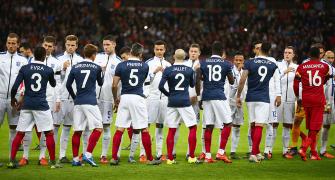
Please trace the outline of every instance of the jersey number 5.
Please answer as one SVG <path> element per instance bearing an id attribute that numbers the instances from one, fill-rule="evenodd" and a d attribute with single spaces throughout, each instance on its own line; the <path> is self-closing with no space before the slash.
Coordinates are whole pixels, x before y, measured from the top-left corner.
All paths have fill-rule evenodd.
<path id="1" fill-rule="evenodd" d="M 320 70 L 316 70 L 314 75 L 312 77 L 312 71 L 310 70 L 308 70 L 307 73 L 309 77 L 309 85 L 312 86 L 320 86 L 321 84 L 321 77 L 318 75 L 319 71 Z"/>
<path id="2" fill-rule="evenodd" d="M 131 69 L 129 80 L 129 84 L 132 86 L 136 86 L 138 83 L 138 76 L 133 73 L 137 73 L 138 71 L 138 69 Z M 133 81 L 134 79 L 134 83 Z"/>

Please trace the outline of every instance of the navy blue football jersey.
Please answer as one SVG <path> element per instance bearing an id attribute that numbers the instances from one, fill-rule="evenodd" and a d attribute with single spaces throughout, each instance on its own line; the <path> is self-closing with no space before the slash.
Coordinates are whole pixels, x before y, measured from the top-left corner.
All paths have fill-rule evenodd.
<path id="1" fill-rule="evenodd" d="M 122 84 L 121 95 L 126 94 L 134 94 L 139 95 L 143 97 L 145 97 L 143 93 L 143 85 L 148 75 L 149 67 L 147 64 L 139 60 L 129 60 L 121 62 L 117 66 L 115 72 L 115 76 L 116 76 L 120 77 L 121 83 Z"/>
<path id="2" fill-rule="evenodd" d="M 46 95 L 47 83 L 49 82 L 52 87 L 56 87 L 56 82 L 54 78 L 54 74 L 53 69 L 41 63 L 34 62 L 26 65 L 21 68 L 13 86 L 11 92 L 12 98 L 15 98 L 16 93 L 19 87 L 23 81 L 25 89 L 24 97 L 24 101 L 22 109 L 31 110 L 42 110 L 44 111 L 50 109 L 46 100 Z"/>
<path id="3" fill-rule="evenodd" d="M 73 66 L 68 77 L 68 79 L 66 85 L 67 90 L 68 89 L 69 93 L 74 100 L 74 104 L 77 105 L 87 104 L 92 105 L 97 105 L 96 94 L 96 81 L 100 87 L 101 85 L 102 87 L 103 83 L 102 70 L 100 66 L 96 64 L 89 60 L 85 60 Z M 73 90 L 72 85 L 73 81 L 75 81 L 76 85 L 77 93 L 75 94 Z"/>
<path id="4" fill-rule="evenodd" d="M 203 87 L 202 100 L 206 101 L 207 100 L 225 100 L 227 99 L 224 92 L 224 86 L 226 79 L 226 77 L 230 74 L 232 74 L 232 70 L 233 66 L 230 62 L 223 60 L 221 57 L 214 55 L 213 56 L 202 61 L 200 61 L 200 67 L 203 78 Z"/>
<path id="5" fill-rule="evenodd" d="M 246 98 L 246 102 L 265 102 L 269 103 L 270 102 L 269 95 L 269 82 L 278 66 L 273 62 L 266 59 L 257 57 L 257 58 L 252 59 L 245 61 L 243 69 L 248 70 L 248 88 Z"/>
<path id="6" fill-rule="evenodd" d="M 159 86 L 159 90 L 167 96 L 168 96 L 168 107 L 186 107 L 191 105 L 189 94 L 189 87 L 194 87 L 195 83 L 194 76 L 194 71 L 190 67 L 183 65 L 179 64 L 181 65 L 173 65 L 169 67 L 166 68 L 163 73 Z M 166 82 L 168 83 L 169 91 L 167 91 L 164 87 L 164 86 Z"/>

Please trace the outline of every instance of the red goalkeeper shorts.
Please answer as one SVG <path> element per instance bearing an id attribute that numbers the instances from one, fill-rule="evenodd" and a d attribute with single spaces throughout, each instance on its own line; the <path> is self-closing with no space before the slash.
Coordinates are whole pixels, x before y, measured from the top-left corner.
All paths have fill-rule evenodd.
<path id="1" fill-rule="evenodd" d="M 306 129 L 311 130 L 320 130 L 322 126 L 323 120 L 324 106 L 318 106 L 314 107 L 304 107 L 305 114 L 306 118 Z"/>

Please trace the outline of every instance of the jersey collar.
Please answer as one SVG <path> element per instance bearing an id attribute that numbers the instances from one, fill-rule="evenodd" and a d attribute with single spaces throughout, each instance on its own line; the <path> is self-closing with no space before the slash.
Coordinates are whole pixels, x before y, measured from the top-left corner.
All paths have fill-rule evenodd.
<path id="1" fill-rule="evenodd" d="M 129 60 L 142 61 L 138 58 L 132 57 L 127 60 Z"/>
<path id="2" fill-rule="evenodd" d="M 211 58 L 221 58 L 222 60 L 222 57 L 218 55 L 212 55 Z"/>

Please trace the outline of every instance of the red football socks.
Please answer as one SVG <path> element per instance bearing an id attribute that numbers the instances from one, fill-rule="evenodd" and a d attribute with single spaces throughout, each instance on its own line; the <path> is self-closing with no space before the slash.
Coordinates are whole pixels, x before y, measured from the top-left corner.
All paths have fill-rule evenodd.
<path id="1" fill-rule="evenodd" d="M 224 127 L 221 133 L 221 137 L 220 148 L 221 149 L 225 150 L 226 145 L 228 141 L 228 139 L 230 135 L 231 130 L 231 126 L 224 126 Z"/>
<path id="2" fill-rule="evenodd" d="M 75 131 L 72 137 L 72 147 L 73 157 L 78 157 L 79 154 L 80 140 L 82 132 L 80 131 Z"/>
<path id="3" fill-rule="evenodd" d="M 210 153 L 211 151 L 211 147 L 212 133 L 213 129 L 208 129 L 206 128 L 204 135 L 205 143 L 205 147 L 206 153 Z"/>
<path id="4" fill-rule="evenodd" d="M 89 140 L 88 144 L 87 149 L 86 151 L 90 153 L 92 153 L 99 139 L 102 132 L 95 129 L 94 129 L 91 134 L 89 138 Z"/>
<path id="5" fill-rule="evenodd" d="M 169 129 L 166 141 L 167 145 L 167 149 L 168 157 L 169 160 L 173 160 L 174 159 L 173 155 L 174 141 L 175 134 L 177 129 L 175 128 L 169 128 Z"/>
<path id="6" fill-rule="evenodd" d="M 22 140 L 23 140 L 25 133 L 23 132 L 18 132 L 15 137 L 12 143 L 11 148 L 11 160 L 15 160 L 16 155 Z"/>
<path id="7" fill-rule="evenodd" d="M 193 158 L 195 157 L 196 141 L 197 141 L 196 134 L 197 130 L 197 126 L 195 125 L 196 126 L 189 127 L 189 134 L 188 138 L 189 148 L 189 155 L 192 159 Z"/>
<path id="8" fill-rule="evenodd" d="M 130 140 L 131 141 L 133 133 L 133 129 L 134 128 L 131 127 L 127 128 L 128 135 Z"/>
<path id="9" fill-rule="evenodd" d="M 142 131 L 141 136 L 142 134 L 141 138 L 142 136 L 142 143 L 146 153 L 147 159 L 150 161 L 154 160 L 153 159 L 151 148 L 151 138 L 149 132 L 145 131 Z"/>
<path id="10" fill-rule="evenodd" d="M 260 151 L 259 146 L 261 141 L 262 135 L 262 131 L 263 127 L 261 126 L 256 126 L 252 127 L 254 130 L 252 139 L 253 143 L 252 148 L 252 155 L 256 155 L 260 153 Z"/>
<path id="11" fill-rule="evenodd" d="M 121 141 L 123 133 L 122 131 L 118 130 L 116 130 L 116 131 L 113 138 L 112 156 L 112 157 L 114 160 L 118 160 L 118 159 L 117 155 L 118 151 Z"/>
<path id="12" fill-rule="evenodd" d="M 45 133 L 46 140 L 46 144 L 49 154 L 51 162 L 52 161 L 56 160 L 55 159 L 55 145 L 54 136 L 53 132 L 47 132 L 49 133 Z"/>

